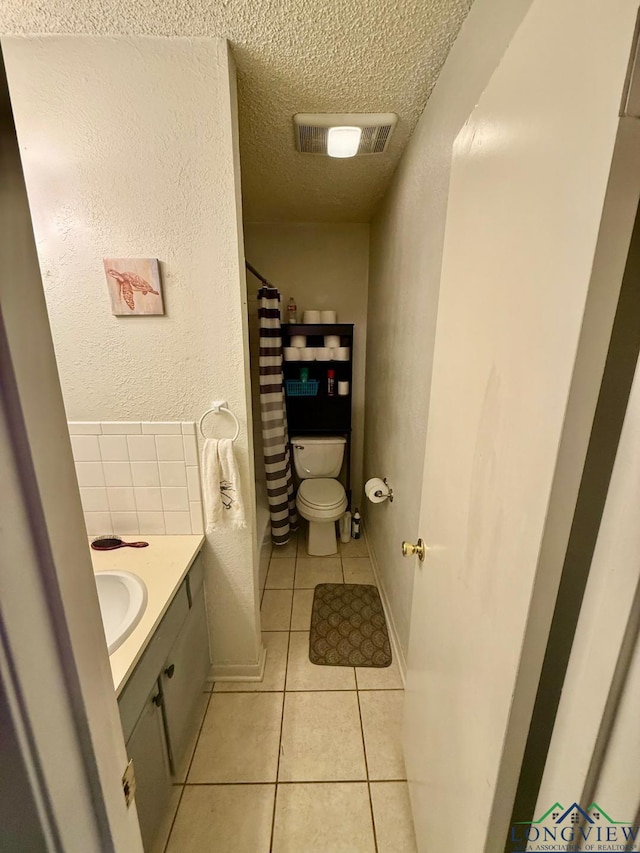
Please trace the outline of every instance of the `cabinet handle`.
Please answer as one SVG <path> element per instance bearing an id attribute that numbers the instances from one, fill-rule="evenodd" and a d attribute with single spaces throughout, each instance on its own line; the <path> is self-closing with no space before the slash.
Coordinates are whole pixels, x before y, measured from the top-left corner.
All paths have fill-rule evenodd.
<path id="1" fill-rule="evenodd" d="M 167 667 L 164 671 L 165 675 L 170 679 L 173 677 L 175 669 L 175 665 L 171 663 L 171 665 Z"/>
<path id="2" fill-rule="evenodd" d="M 163 695 L 159 692 L 154 696 L 152 700 L 153 704 L 157 707 L 161 706 L 163 701 L 162 696 Z"/>

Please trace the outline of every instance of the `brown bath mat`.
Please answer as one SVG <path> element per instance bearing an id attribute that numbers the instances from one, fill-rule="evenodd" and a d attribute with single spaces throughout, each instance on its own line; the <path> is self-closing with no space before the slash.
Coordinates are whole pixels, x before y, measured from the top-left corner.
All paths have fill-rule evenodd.
<path id="1" fill-rule="evenodd" d="M 315 588 L 311 620 L 309 656 L 312 663 L 320 665 L 374 667 L 388 667 L 392 661 L 391 649 L 382 605 L 377 588 L 373 585 L 355 584 L 319 584 Z"/>

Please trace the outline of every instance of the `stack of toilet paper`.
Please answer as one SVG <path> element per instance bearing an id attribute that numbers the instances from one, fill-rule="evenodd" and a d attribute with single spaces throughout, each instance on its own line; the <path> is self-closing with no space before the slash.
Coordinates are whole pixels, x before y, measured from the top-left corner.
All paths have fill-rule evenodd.
<path id="1" fill-rule="evenodd" d="M 307 338 L 303 335 L 293 335 L 290 340 L 290 346 L 283 348 L 283 356 L 285 361 L 348 361 L 350 357 L 350 348 L 340 346 L 340 337 L 336 335 L 324 335 L 324 347 L 307 347 Z"/>

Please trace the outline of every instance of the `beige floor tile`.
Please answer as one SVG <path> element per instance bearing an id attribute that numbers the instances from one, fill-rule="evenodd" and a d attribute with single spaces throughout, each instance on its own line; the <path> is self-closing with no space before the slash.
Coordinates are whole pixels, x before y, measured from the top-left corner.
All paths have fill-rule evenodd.
<path id="1" fill-rule="evenodd" d="M 272 546 L 271 559 L 292 558 L 296 557 L 298 549 L 298 542 L 301 541 L 298 534 L 293 534 L 287 544 L 279 546 Z"/>
<path id="2" fill-rule="evenodd" d="M 345 583 L 362 584 L 369 584 L 376 585 L 376 582 L 370 560 L 366 557 L 343 557 L 342 560 Z"/>
<path id="3" fill-rule="evenodd" d="M 261 625 L 263 631 L 288 631 L 290 626 L 291 610 L 293 590 L 265 590 L 263 597 L 261 609 Z"/>
<path id="4" fill-rule="evenodd" d="M 164 853 L 168 838 L 179 803 L 182 792 L 182 786 L 178 785 L 173 785 L 171 791 L 169 798 L 169 802 L 164 815 L 159 824 L 156 830 L 156 836 L 149 853 Z"/>
<path id="5" fill-rule="evenodd" d="M 343 583 L 343 577 L 340 557 L 298 557 L 296 565 L 295 588 L 314 588 L 317 584 L 326 583 Z"/>
<path id="6" fill-rule="evenodd" d="M 269 852 L 275 789 L 274 785 L 205 786 L 186 787 L 166 853 L 250 853 L 265 853 Z"/>
<path id="7" fill-rule="evenodd" d="M 347 543 L 340 543 L 340 553 L 342 557 L 368 557 L 369 553 L 366 541 L 362 536 L 359 540 L 352 539 Z"/>
<path id="8" fill-rule="evenodd" d="M 362 722 L 367 758 L 367 763 L 370 780 L 380 780 L 389 779 L 400 780 L 407 779 L 402 752 L 401 737 L 401 728 L 404 697 L 404 691 L 364 691 L 359 694 Z"/>
<path id="9" fill-rule="evenodd" d="M 284 690 L 288 643 L 288 634 L 284 632 L 262 632 L 262 639 L 266 649 L 266 660 L 264 677 L 261 682 L 217 682 L 214 689 L 215 693 L 278 691 Z"/>
<path id="10" fill-rule="evenodd" d="M 203 693 L 199 699 L 195 713 L 192 721 L 191 738 L 176 769 L 176 773 L 173 780 L 176 784 L 186 782 L 187 774 L 199 736 L 202 723 L 207 710 L 211 694 L 209 693 Z"/>
<path id="11" fill-rule="evenodd" d="M 375 849 L 368 792 L 366 783 L 281 784 L 278 788 L 275 816 L 273 853 L 372 853 Z"/>
<path id="12" fill-rule="evenodd" d="M 407 782 L 377 782 L 370 785 L 378 849 L 378 853 L 417 853 L 417 848 Z"/>
<path id="13" fill-rule="evenodd" d="M 394 657 L 390 666 L 382 668 L 372 667 L 362 667 L 356 668 L 356 676 L 358 689 L 363 690 L 372 689 L 376 690 L 391 689 L 403 689 L 404 687 L 398 663 Z"/>
<path id="14" fill-rule="evenodd" d="M 357 696 L 355 692 L 309 692 L 305 693 L 285 693 L 285 701 L 279 775 L 280 781 L 302 781 L 361 780 L 366 778 Z"/>
<path id="15" fill-rule="evenodd" d="M 295 557 L 289 558 L 272 559 L 270 563 L 266 581 L 265 589 L 292 589 L 294 584 L 295 569 L 296 561 Z"/>
<path id="16" fill-rule="evenodd" d="M 291 630 L 294 631 L 300 630 L 309 631 L 310 627 L 312 607 L 314 595 L 314 589 L 298 589 L 294 591 L 293 602 L 293 607 L 291 623 Z"/>
<path id="17" fill-rule="evenodd" d="M 213 692 L 188 778 L 188 783 L 237 782 L 271 782 L 276 780 L 283 693 L 217 693 Z"/>
<path id="18" fill-rule="evenodd" d="M 353 667 L 333 666 L 322 666 L 314 664 L 309 660 L 309 632 L 293 632 L 290 637 L 286 687 L 287 691 L 306 690 L 354 690 L 356 686 Z"/>

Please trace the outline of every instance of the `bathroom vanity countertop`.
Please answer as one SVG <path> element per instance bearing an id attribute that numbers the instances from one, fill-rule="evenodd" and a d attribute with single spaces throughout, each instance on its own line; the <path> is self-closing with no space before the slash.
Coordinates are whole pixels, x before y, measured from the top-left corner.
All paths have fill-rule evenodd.
<path id="1" fill-rule="evenodd" d="M 139 623 L 123 644 L 109 656 L 115 692 L 119 695 L 149 642 L 203 544 L 204 535 L 161 535 L 141 537 L 150 544 L 145 548 L 122 548 L 112 551 L 99 552 L 91 549 L 92 564 L 95 573 L 108 570 L 128 571 L 139 576 L 147 585 L 148 599 L 146 608 Z"/>

